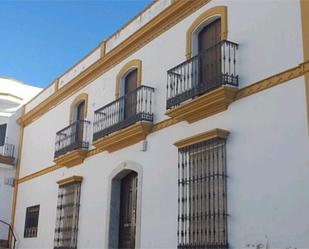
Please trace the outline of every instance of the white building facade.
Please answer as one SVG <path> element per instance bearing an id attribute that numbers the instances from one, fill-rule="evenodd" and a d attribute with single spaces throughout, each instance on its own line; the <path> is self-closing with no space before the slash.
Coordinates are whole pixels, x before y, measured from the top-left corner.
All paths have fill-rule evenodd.
<path id="1" fill-rule="evenodd" d="M 309 248 L 309 190 L 308 116 L 309 62 L 309 6 L 307 1 L 257 1 L 253 2 L 205 0 L 184 1 L 160 0 L 154 2 L 124 27 L 103 42 L 88 55 L 47 87 L 35 98 L 25 105 L 20 120 L 21 130 L 17 169 L 17 183 L 15 187 L 12 209 L 12 220 L 18 248 L 245 248 Z"/>
<path id="2" fill-rule="evenodd" d="M 23 83 L 7 77 L 0 77 L 0 201 L 0 242 L 7 240 L 8 234 L 8 225 L 10 222 L 11 210 L 11 206 L 13 190 L 15 174 L 15 166 L 17 155 L 19 135 L 19 126 L 16 122 L 16 120 L 20 115 L 20 107 L 26 103 L 37 94 L 38 94 L 41 89 Z"/>

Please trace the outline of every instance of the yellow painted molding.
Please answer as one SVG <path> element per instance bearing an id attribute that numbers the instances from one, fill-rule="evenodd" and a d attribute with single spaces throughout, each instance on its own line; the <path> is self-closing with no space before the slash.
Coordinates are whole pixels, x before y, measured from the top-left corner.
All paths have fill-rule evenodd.
<path id="1" fill-rule="evenodd" d="M 87 116 L 88 104 L 88 94 L 86 93 L 82 93 L 78 95 L 73 101 L 70 106 L 70 123 L 72 123 L 74 110 L 76 106 L 82 102 L 83 100 L 85 103 L 84 114 L 85 120 Z"/>
<path id="2" fill-rule="evenodd" d="M 20 161 L 22 153 L 23 140 L 24 136 L 24 126 L 20 125 L 19 132 L 19 138 L 17 155 L 16 162 L 15 182 L 13 193 L 12 203 L 11 212 L 11 224 L 13 230 L 14 228 L 16 211 L 17 200 L 18 188 L 18 181 L 20 173 Z M 8 241 L 9 239 L 9 246 L 11 249 L 12 236 L 11 232 L 9 232 Z M 22 106 L 21 114 L 22 116 L 25 112 L 25 106 Z"/>
<path id="3" fill-rule="evenodd" d="M 137 143 L 145 139 L 147 135 L 151 132 L 153 125 L 152 123 L 139 122 L 126 128 L 120 130 L 100 139 L 99 139 L 93 143 L 94 146 L 101 151 L 106 151 L 111 152 L 119 150 L 123 148 Z"/>
<path id="4" fill-rule="evenodd" d="M 176 147 L 181 148 L 194 144 L 205 141 L 215 138 L 220 138 L 227 139 L 229 133 L 230 132 L 222 129 L 218 129 L 218 128 L 212 130 L 195 135 L 178 141 L 174 143 L 174 144 Z"/>
<path id="5" fill-rule="evenodd" d="M 267 78 L 257 82 L 249 85 L 239 90 L 236 96 L 235 100 L 238 100 L 245 97 L 255 94 L 259 92 L 275 86 L 301 76 L 309 72 L 309 61 L 305 61 L 307 62 L 302 63 L 297 66 Z"/>
<path id="6" fill-rule="evenodd" d="M 58 180 L 57 183 L 59 186 L 63 186 L 69 184 L 75 183 L 79 183 L 82 182 L 83 178 L 82 176 L 77 176 L 75 175 L 64 179 Z"/>
<path id="7" fill-rule="evenodd" d="M 186 121 L 190 123 L 195 122 L 223 111 L 227 110 L 228 106 L 233 102 L 239 88 L 224 86 L 222 86 L 214 90 L 204 94 L 196 98 L 191 101 L 187 102 L 181 104 L 177 107 L 167 111 L 166 115 L 180 121 Z"/>
<path id="8" fill-rule="evenodd" d="M 80 164 L 83 162 L 87 155 L 87 151 L 86 150 L 78 149 L 76 150 L 74 150 L 63 155 L 54 159 L 54 161 L 57 166 L 61 166 L 72 167 Z"/>
<path id="9" fill-rule="evenodd" d="M 38 171 L 23 177 L 19 178 L 17 182 L 19 184 L 26 182 L 30 180 L 41 176 L 49 173 L 59 169 L 65 166 L 59 165 L 54 164 L 50 166 L 49 166 Z"/>
<path id="10" fill-rule="evenodd" d="M 23 115 L 21 121 L 26 126 L 60 103 L 79 90 L 87 85 L 117 64 L 125 59 L 129 56 L 169 29 L 202 6 L 211 1 L 209 0 L 196 0 L 194 1 L 177 1 L 175 2 L 146 24 L 108 53 L 103 57 L 82 72 L 48 98 L 43 101 L 30 111 Z"/>
<path id="11" fill-rule="evenodd" d="M 309 1 L 307 0 L 300 0 L 301 11 L 302 29 L 303 48 L 304 60 L 307 61 L 309 60 Z M 308 133 L 309 135 L 309 72 L 308 72 L 304 74 L 305 81 L 305 85 L 306 101 L 307 115 Z"/>
<path id="12" fill-rule="evenodd" d="M 226 40 L 227 38 L 228 30 L 228 26 L 227 7 L 225 6 L 216 6 L 203 12 L 200 16 L 196 18 L 189 28 L 186 33 L 186 59 L 190 59 L 192 55 L 192 37 L 197 28 L 210 18 L 215 16 L 219 16 L 221 19 L 221 40 Z"/>
<path id="13" fill-rule="evenodd" d="M 116 80 L 115 97 L 116 99 L 120 97 L 120 87 L 121 81 L 124 75 L 131 69 L 137 69 L 137 86 L 138 88 L 141 84 L 142 74 L 142 61 L 138 59 L 135 59 L 128 62 L 121 68 L 116 76 Z"/>

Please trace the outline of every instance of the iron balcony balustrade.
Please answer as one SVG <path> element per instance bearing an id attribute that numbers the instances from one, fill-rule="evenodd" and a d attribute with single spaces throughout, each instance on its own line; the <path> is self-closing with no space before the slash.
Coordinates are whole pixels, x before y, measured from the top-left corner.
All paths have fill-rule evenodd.
<path id="1" fill-rule="evenodd" d="M 166 108 L 169 109 L 173 108 L 185 101 L 199 96 L 223 85 L 238 86 L 238 76 L 236 62 L 237 64 L 237 58 L 238 44 L 225 40 L 220 42 L 216 45 L 205 50 L 197 55 L 173 68 L 167 71 L 167 99 Z"/>
<path id="2" fill-rule="evenodd" d="M 15 160 L 14 155 L 15 145 L 6 143 L 1 146 L 0 147 L 0 163 L 10 164 L 13 165 Z"/>
<path id="3" fill-rule="evenodd" d="M 61 130 L 56 133 L 55 152 L 54 157 L 56 158 L 67 153 L 77 149 L 82 149 L 87 150 L 89 147 L 89 132 L 90 122 L 85 120 L 78 120 Z"/>
<path id="4" fill-rule="evenodd" d="M 99 109 L 95 111 L 94 120 L 94 130 L 93 139 L 94 141 L 116 131 L 129 126 L 139 121 L 153 122 L 153 98 L 154 88 L 146 86 L 141 86 L 136 89 L 130 92 L 114 101 Z"/>

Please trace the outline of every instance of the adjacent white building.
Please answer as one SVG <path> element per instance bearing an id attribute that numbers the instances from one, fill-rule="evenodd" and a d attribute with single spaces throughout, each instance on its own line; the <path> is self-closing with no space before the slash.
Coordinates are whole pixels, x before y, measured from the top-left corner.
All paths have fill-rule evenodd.
<path id="1" fill-rule="evenodd" d="M 16 122 L 16 119 L 21 115 L 19 108 L 26 103 L 37 94 L 38 94 L 41 89 L 28 85 L 16 80 L 6 77 L 0 77 L 0 221 L 0 240 L 7 240 L 8 232 L 8 226 L 2 222 L 10 223 L 12 197 L 15 174 L 15 165 L 17 154 L 19 134 L 19 126 Z"/>
<path id="2" fill-rule="evenodd" d="M 105 40 L 87 56 L 54 81 L 37 96 L 25 105 L 20 120 L 21 130 L 17 169 L 17 176 L 12 207 L 12 223 L 17 240 L 16 248 L 94 248 L 177 248 L 182 249 L 219 248 L 309 248 L 309 152 L 308 134 L 309 72 L 309 1 L 289 1 L 159 0 L 154 2 L 121 29 Z"/>

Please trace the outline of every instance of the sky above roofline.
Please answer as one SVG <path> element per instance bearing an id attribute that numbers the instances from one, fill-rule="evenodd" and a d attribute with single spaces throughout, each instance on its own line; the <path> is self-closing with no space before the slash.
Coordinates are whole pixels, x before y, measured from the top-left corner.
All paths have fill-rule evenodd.
<path id="1" fill-rule="evenodd" d="M 101 42 L 125 24 L 148 5 L 153 1 L 147 0 L 119 0 L 109 1 L 0 1 L 0 32 L 1 36 L 0 49 L 0 75 L 10 77 L 38 87 L 45 87 L 77 62 Z"/>

